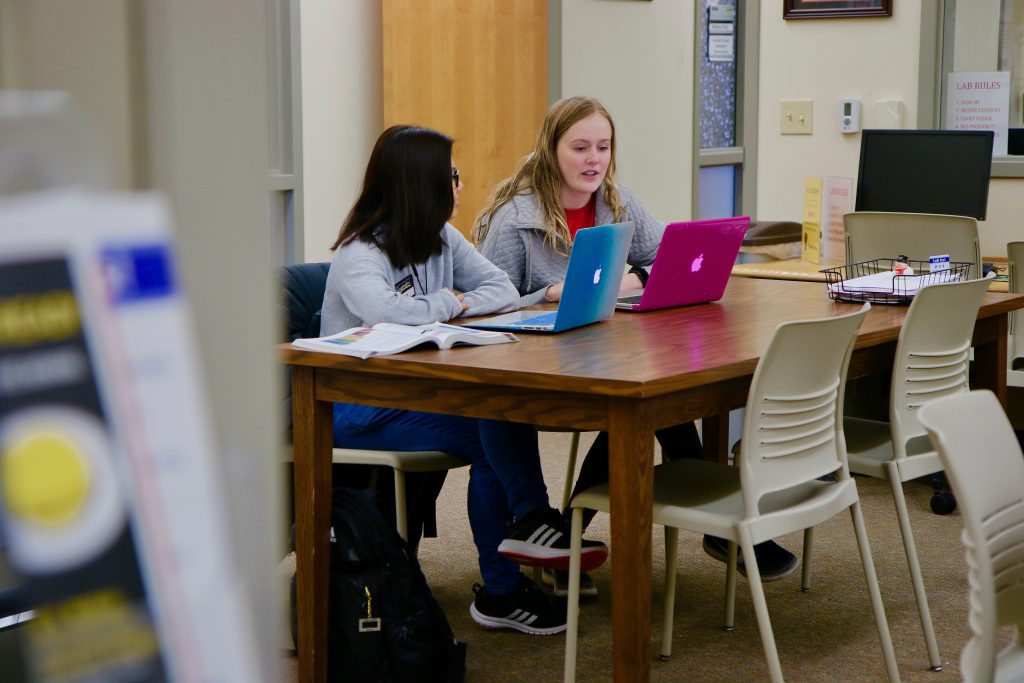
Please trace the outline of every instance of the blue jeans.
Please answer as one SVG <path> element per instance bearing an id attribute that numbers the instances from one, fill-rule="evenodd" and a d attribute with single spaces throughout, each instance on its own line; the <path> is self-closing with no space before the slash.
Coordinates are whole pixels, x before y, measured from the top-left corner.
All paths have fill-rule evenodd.
<path id="1" fill-rule="evenodd" d="M 341 447 L 407 451 L 422 450 L 440 450 L 471 463 L 471 470 L 467 501 L 468 514 L 478 554 L 480 571 L 489 594 L 504 595 L 515 589 L 519 581 L 519 565 L 497 554 L 498 545 L 506 537 L 512 521 L 536 510 L 549 508 L 549 502 L 540 462 L 536 428 L 530 425 L 394 409 L 378 408 L 339 403 L 334 406 L 334 444 Z"/>

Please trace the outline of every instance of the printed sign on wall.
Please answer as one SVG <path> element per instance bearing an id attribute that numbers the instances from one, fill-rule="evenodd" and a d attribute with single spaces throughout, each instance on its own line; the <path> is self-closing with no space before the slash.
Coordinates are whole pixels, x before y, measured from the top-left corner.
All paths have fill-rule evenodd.
<path id="1" fill-rule="evenodd" d="M 836 177 L 824 177 L 822 203 L 822 217 L 823 223 L 821 247 L 823 261 L 832 264 L 841 264 L 845 262 L 845 231 L 843 214 L 853 211 L 854 182 L 852 178 Z"/>
<path id="2" fill-rule="evenodd" d="M 946 129 L 975 130 L 994 130 L 993 156 L 1007 155 L 1008 128 L 1010 104 L 1010 72 L 959 72 L 948 74 Z"/>

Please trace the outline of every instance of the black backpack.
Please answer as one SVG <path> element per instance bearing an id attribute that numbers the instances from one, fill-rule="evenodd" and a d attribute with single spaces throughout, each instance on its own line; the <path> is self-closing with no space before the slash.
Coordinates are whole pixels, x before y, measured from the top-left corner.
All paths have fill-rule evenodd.
<path id="1" fill-rule="evenodd" d="M 368 493 L 346 488 L 335 488 L 332 498 L 332 520 L 328 647 L 328 679 L 333 683 L 463 683 L 465 675 L 466 645 L 456 640 L 444 613 L 434 598 L 416 560 L 394 528 L 385 521 Z"/>

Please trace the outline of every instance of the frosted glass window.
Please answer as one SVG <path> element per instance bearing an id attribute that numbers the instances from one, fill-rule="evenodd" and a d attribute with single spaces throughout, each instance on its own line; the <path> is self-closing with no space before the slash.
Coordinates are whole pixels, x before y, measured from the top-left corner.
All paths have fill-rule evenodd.
<path id="1" fill-rule="evenodd" d="M 700 149 L 735 147 L 736 143 L 736 48 L 738 41 L 738 20 L 736 0 L 701 0 L 703 9 L 699 14 L 698 38 L 701 42 L 699 87 L 700 105 Z M 729 22 L 722 20 L 732 14 L 732 60 L 723 59 L 723 53 L 727 53 Z M 709 23 L 712 31 L 709 36 Z"/>
<path id="2" fill-rule="evenodd" d="M 698 219 L 702 220 L 714 218 L 729 217 L 735 215 L 735 199 L 736 165 L 702 167 L 699 171 L 699 188 Z"/>
<path id="3" fill-rule="evenodd" d="M 1024 0 L 1003 0 L 1001 11 L 999 62 L 998 70 L 1010 72 L 1011 90 L 1009 127 L 1021 127 L 1024 123 Z"/>

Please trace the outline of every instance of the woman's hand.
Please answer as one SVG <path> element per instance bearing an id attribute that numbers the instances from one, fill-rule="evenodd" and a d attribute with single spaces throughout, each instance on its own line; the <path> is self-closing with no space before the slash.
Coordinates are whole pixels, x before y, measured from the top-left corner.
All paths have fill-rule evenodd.
<path id="1" fill-rule="evenodd" d="M 446 288 L 441 288 L 454 296 L 461 306 L 461 312 L 463 313 L 467 311 L 470 305 L 464 302 L 464 295 L 461 293 L 453 293 L 450 289 Z"/>
<path id="2" fill-rule="evenodd" d="M 563 289 L 564 281 L 548 286 L 544 295 L 546 300 L 552 302 L 559 302 Z"/>
<path id="3" fill-rule="evenodd" d="M 623 278 L 620 287 L 620 292 L 632 290 L 644 289 L 643 283 L 635 273 L 627 273 Z"/>

